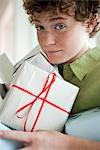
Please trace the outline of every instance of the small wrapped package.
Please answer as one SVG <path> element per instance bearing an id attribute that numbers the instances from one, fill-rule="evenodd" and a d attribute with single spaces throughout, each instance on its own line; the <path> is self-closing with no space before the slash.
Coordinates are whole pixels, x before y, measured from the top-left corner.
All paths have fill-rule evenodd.
<path id="1" fill-rule="evenodd" d="M 25 57 L 20 60 L 20 61 L 16 63 L 14 67 L 16 69 L 13 71 L 17 72 L 15 71 L 26 61 L 30 60 L 30 59 L 35 57 L 37 54 L 41 53 L 41 49 L 39 45 L 38 44 L 35 48 L 26 55 L 25 56 Z"/>
<path id="2" fill-rule="evenodd" d="M 100 141 L 100 131 L 99 133 L 100 129 L 100 107 L 96 107 L 98 108 L 94 108 L 80 113 L 75 114 L 70 117 L 69 118 L 66 123 L 65 126 L 65 132 L 70 135 L 76 136 L 84 139 L 93 140 Z"/>
<path id="3" fill-rule="evenodd" d="M 32 56 L 28 55 L 30 56 L 25 58 L 27 59 L 24 58 L 23 62 L 22 60 L 21 63 L 16 64 L 14 68 L 15 68 L 14 73 L 16 73 L 16 72 L 21 65 L 25 62 L 27 62 L 38 67 L 43 70 L 47 71 L 48 72 L 49 71 L 51 73 L 55 71 L 56 71 L 57 77 L 58 75 L 61 79 L 62 78 L 60 74 L 59 75 L 58 70 L 56 66 L 54 66 L 50 65 L 50 64 L 44 55 L 40 52 L 41 53 L 35 53 L 34 51 L 34 55 L 30 55 Z"/>
<path id="4" fill-rule="evenodd" d="M 3 108 L 1 112 L 1 116 L 0 119 L 2 123 L 12 128 L 19 130 L 31 131 L 39 129 L 51 130 L 55 130 L 62 131 L 65 123 L 68 117 L 78 92 L 79 88 L 76 86 L 65 81 L 61 79 L 56 76 L 56 73 L 51 73 L 51 74 L 29 63 L 25 62 L 19 69 L 14 77 L 14 79 L 10 89 L 5 98 L 5 103 Z"/>
<path id="5" fill-rule="evenodd" d="M 1 139 L 0 137 L 0 149 L 3 150 L 15 150 L 19 148 L 23 147 L 23 144 L 19 142 L 13 140 Z M 10 131 L 10 129 L 6 126 L 0 123 L 0 130 L 6 130 Z"/>
<path id="6" fill-rule="evenodd" d="M 14 69 L 14 67 L 12 63 L 6 54 L 2 54 L 1 56 L 0 54 L 0 78 L 3 82 L 4 83 L 9 84 L 11 82 Z"/>

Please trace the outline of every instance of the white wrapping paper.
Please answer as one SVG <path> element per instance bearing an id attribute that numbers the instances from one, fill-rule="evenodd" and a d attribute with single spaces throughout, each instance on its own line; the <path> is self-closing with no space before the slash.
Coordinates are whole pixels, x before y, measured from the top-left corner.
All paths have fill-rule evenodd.
<path id="1" fill-rule="evenodd" d="M 68 112 L 70 112 L 75 99 L 78 92 L 79 88 L 57 77 L 55 77 L 54 76 L 55 80 L 51 85 L 51 80 L 52 80 L 54 75 L 52 74 L 49 75 L 49 73 L 29 63 L 25 62 L 25 63 L 17 72 L 15 76 L 11 87 L 5 98 L 6 100 L 4 101 L 6 101 L 2 110 L 0 120 L 1 118 L 1 122 L 10 127 L 20 130 L 26 130 L 31 131 L 39 129 L 55 130 L 62 131 L 63 128 L 66 121 L 68 117 Z M 44 90 L 45 91 L 40 94 L 47 80 L 48 74 L 49 76 L 48 82 Z"/>
<path id="2" fill-rule="evenodd" d="M 8 83 L 7 84 L 11 82 L 14 69 L 14 67 L 12 63 L 6 54 L 5 53 L 1 55 L 0 56 L 0 78 L 4 83 Z"/>
<path id="3" fill-rule="evenodd" d="M 48 61 L 44 55 L 40 52 L 35 53 L 34 51 L 34 55 L 28 55 L 30 56 L 25 58 L 27 59 L 24 58 L 23 62 L 22 60 L 21 63 L 16 64 L 15 68 L 15 72 L 14 70 L 15 74 L 16 72 L 21 65 L 26 62 L 27 62 L 38 67 L 39 67 L 39 68 L 51 73 L 54 72 L 56 72 L 57 76 L 61 78 L 62 78 L 60 74 L 59 75 L 58 70 L 56 66 L 52 66 Z"/>
<path id="4" fill-rule="evenodd" d="M 70 135 L 76 136 L 84 139 L 93 140 L 100 141 L 100 131 L 99 133 L 100 129 L 100 107 L 96 107 L 98 108 L 89 109 L 91 110 L 83 111 L 83 112 L 72 115 L 72 117 L 70 117 L 66 123 L 65 128 L 65 132 Z"/>

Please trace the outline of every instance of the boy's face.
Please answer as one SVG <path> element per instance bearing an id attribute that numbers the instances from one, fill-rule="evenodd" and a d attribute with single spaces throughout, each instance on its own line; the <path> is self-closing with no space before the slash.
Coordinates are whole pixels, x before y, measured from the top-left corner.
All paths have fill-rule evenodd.
<path id="1" fill-rule="evenodd" d="M 86 26 L 82 24 L 83 23 L 77 21 L 73 18 L 70 16 L 64 15 L 58 14 L 60 15 L 52 15 L 49 13 L 43 12 L 41 13 L 35 13 L 33 19 L 33 21 L 37 30 L 37 35 L 39 43 L 42 49 L 47 56 L 50 63 L 54 64 L 58 64 L 67 62 L 71 62 L 73 61 L 86 51 L 88 48 L 88 42 L 87 42 L 89 37 L 88 33 L 86 29 Z"/>

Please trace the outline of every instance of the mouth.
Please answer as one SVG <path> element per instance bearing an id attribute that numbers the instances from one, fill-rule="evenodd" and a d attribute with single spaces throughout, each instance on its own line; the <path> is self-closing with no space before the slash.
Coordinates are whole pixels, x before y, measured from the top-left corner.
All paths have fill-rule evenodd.
<path id="1" fill-rule="evenodd" d="M 50 50 L 52 51 L 47 51 L 47 54 L 53 54 L 61 52 L 63 50 Z"/>

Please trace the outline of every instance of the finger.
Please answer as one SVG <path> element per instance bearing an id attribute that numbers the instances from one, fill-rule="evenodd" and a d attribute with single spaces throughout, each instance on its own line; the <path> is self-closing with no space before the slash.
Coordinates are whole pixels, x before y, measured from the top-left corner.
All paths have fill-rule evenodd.
<path id="1" fill-rule="evenodd" d="M 29 143 L 32 139 L 30 138 L 34 138 L 33 132 L 29 132 L 19 131 L 0 131 L 0 138 L 9 139 L 18 141 L 23 142 Z"/>
<path id="2" fill-rule="evenodd" d="M 40 129 L 36 130 L 33 132 L 48 132 L 48 130 Z"/>
<path id="3" fill-rule="evenodd" d="M 45 132 L 47 130 L 45 130 L 37 129 L 39 130 L 35 130 L 35 132 Z"/>

